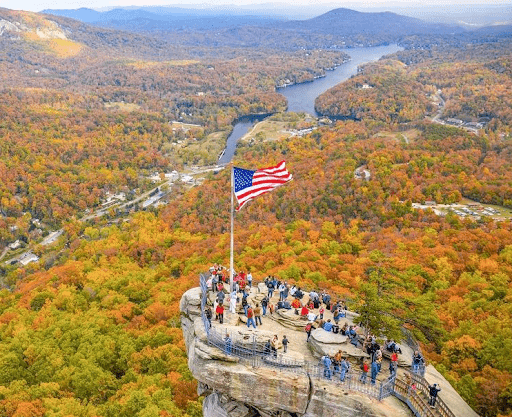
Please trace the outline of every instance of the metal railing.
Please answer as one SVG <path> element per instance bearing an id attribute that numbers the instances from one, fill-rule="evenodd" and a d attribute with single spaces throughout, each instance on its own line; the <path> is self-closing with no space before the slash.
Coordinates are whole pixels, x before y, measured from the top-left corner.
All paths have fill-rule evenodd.
<path id="1" fill-rule="evenodd" d="M 202 291 L 201 300 L 201 315 L 207 335 L 208 343 L 218 348 L 228 355 L 237 357 L 242 363 L 255 367 L 266 367 L 277 368 L 282 371 L 306 375 L 312 378 L 330 381 L 345 389 L 359 392 L 380 400 L 393 395 L 408 405 L 416 417 L 456 417 L 441 398 L 437 398 L 435 410 L 428 405 L 429 392 L 428 383 L 423 377 L 426 366 L 422 365 L 414 371 L 406 371 L 407 382 L 394 376 L 383 381 L 378 386 L 370 383 L 363 383 L 360 379 L 361 374 L 351 370 L 345 374 L 345 380 L 341 381 L 336 367 L 330 367 L 330 372 L 326 374 L 326 367 L 322 364 L 289 359 L 275 350 L 265 348 L 263 342 L 258 340 L 255 335 L 250 336 L 228 335 L 228 330 L 213 328 L 206 316 L 204 310 L 208 300 L 207 274 L 200 274 L 200 286 Z"/>

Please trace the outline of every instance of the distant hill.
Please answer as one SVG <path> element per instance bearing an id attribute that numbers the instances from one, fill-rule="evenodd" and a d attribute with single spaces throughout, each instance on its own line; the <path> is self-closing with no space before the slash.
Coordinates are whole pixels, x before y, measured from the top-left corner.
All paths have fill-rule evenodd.
<path id="1" fill-rule="evenodd" d="M 249 25 L 254 26 L 264 26 L 280 20 L 278 19 L 255 15 L 245 15 L 238 13 L 231 13 L 227 10 L 211 11 L 213 10 L 190 9 L 171 7 L 146 7 L 133 9 L 118 8 L 105 12 L 98 12 L 87 8 L 58 10 L 52 9 L 43 10 L 42 13 L 71 18 L 104 27 L 141 32 L 152 32 L 186 30 L 208 30 L 218 28 L 236 27 Z"/>
<path id="2" fill-rule="evenodd" d="M 231 13 L 229 9 L 191 9 L 172 7 L 151 7 L 133 8 L 119 8 L 104 12 L 99 12 L 89 9 L 65 10 L 44 10 L 45 13 L 69 17 L 100 26 L 157 36 L 168 42 L 191 46 L 222 47 L 220 46 L 283 49 L 301 49 L 336 48 L 346 46 L 376 45 L 397 42 L 403 37 L 411 35 L 441 35 L 455 33 L 462 33 L 466 30 L 457 26 L 424 22 L 418 19 L 389 12 L 365 13 L 343 8 L 332 10 L 319 16 L 305 20 L 288 20 L 284 18 L 270 18 L 266 15 L 244 15 L 243 10 L 235 7 Z"/>
<path id="3" fill-rule="evenodd" d="M 344 8 L 339 8 L 326 13 L 314 18 L 302 21 L 292 21 L 281 24 L 280 27 L 297 30 L 335 35 L 350 36 L 359 34 L 376 35 L 389 35 L 397 37 L 416 34 L 435 34 L 458 33 L 465 32 L 462 28 L 457 26 L 444 24 L 429 23 L 418 19 L 389 12 L 366 13 Z"/>
<path id="4" fill-rule="evenodd" d="M 177 57 L 177 48 L 162 40 L 131 32 L 117 31 L 90 25 L 74 19 L 22 11 L 15 11 L 0 7 L 0 50 L 7 51 L 14 47 L 41 52 L 67 58 L 80 55 L 87 51 L 93 50 L 102 55 L 107 55 L 111 57 L 123 57 L 168 59 Z M 81 9 L 74 12 L 82 17 L 87 16 L 91 17 L 95 12 L 89 9 Z"/>

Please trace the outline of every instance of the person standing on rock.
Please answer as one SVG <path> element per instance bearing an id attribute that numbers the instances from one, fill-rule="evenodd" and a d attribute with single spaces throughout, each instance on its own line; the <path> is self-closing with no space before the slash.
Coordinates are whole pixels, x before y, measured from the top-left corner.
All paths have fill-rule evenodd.
<path id="1" fill-rule="evenodd" d="M 271 281 L 270 279 L 267 285 L 268 293 L 268 298 L 271 299 L 273 295 L 274 289 L 275 289 L 274 286 L 272 279 Z"/>
<path id="2" fill-rule="evenodd" d="M 256 303 L 254 310 L 254 314 L 256 325 L 262 325 L 261 315 L 262 311 L 261 306 L 260 308 L 259 303 Z"/>
<path id="3" fill-rule="evenodd" d="M 332 373 L 331 368 L 332 361 L 330 357 L 327 355 L 326 355 L 322 357 L 322 363 L 324 367 L 324 377 L 329 380 L 331 380 Z"/>
<path id="4" fill-rule="evenodd" d="M 375 359 L 371 364 L 371 385 L 375 385 L 376 383 L 376 379 L 379 372 L 379 364 L 378 364 Z"/>
<path id="5" fill-rule="evenodd" d="M 247 277 L 247 285 L 250 290 L 252 288 L 252 284 L 253 278 L 251 273 L 249 269 L 248 271 L 246 279 Z"/>
<path id="6" fill-rule="evenodd" d="M 224 307 L 222 303 L 219 303 L 216 308 L 216 313 L 220 324 L 223 324 L 223 321 Z"/>
<path id="7" fill-rule="evenodd" d="M 343 382 L 344 382 L 346 375 L 350 368 L 350 364 L 347 359 L 343 357 L 340 364 L 340 381 Z"/>
<path id="8" fill-rule="evenodd" d="M 413 373 L 423 373 L 421 372 L 420 372 L 424 366 L 425 362 L 423 357 L 420 352 L 416 350 L 413 355 L 412 360 L 412 369 Z"/>
<path id="9" fill-rule="evenodd" d="M 212 316 L 213 314 L 210 306 L 206 306 L 205 309 L 205 315 L 209 323 L 210 329 L 211 327 L 211 322 Z"/>
<path id="10" fill-rule="evenodd" d="M 257 327 L 254 318 L 254 313 L 252 307 L 249 305 L 247 309 L 247 314 L 246 312 L 247 320 L 247 326 L 249 329 L 252 324 L 255 329 Z"/>
<path id="11" fill-rule="evenodd" d="M 268 297 L 266 296 L 262 299 L 261 303 L 263 312 L 263 316 L 267 315 L 266 314 L 267 308 L 269 301 Z"/>
<path id="12" fill-rule="evenodd" d="M 283 348 L 283 352 L 286 353 L 287 351 L 287 347 L 289 342 L 286 336 L 287 335 L 284 335 L 282 340 Z"/>
<path id="13" fill-rule="evenodd" d="M 364 384 L 366 384 L 369 368 L 369 366 L 366 360 L 363 363 L 362 368 L 362 372 L 359 380 Z"/>
<path id="14" fill-rule="evenodd" d="M 305 327 L 305 330 L 307 334 L 307 342 L 309 341 L 313 327 L 312 323 L 308 323 Z"/>
<path id="15" fill-rule="evenodd" d="M 271 342 L 271 347 L 274 357 L 278 358 L 277 357 L 278 341 L 278 336 L 276 335 L 275 334 Z"/>
<path id="16" fill-rule="evenodd" d="M 390 378 L 391 378 L 396 375 L 397 370 L 398 366 L 398 352 L 394 351 L 391 356 L 389 369 L 390 371 Z"/>
<path id="17" fill-rule="evenodd" d="M 286 286 L 283 281 L 283 283 L 280 284 L 278 289 L 279 291 L 279 299 L 280 301 L 284 301 L 285 297 L 285 294 Z"/>

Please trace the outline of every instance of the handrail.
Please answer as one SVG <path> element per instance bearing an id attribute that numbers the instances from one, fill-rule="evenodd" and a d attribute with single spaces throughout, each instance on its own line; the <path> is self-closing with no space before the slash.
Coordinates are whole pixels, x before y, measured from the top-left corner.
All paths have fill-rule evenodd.
<path id="1" fill-rule="evenodd" d="M 304 362 L 286 359 L 274 352 L 268 352 L 263 349 L 259 349 L 254 334 L 249 347 L 246 339 L 242 340 L 236 337 L 231 337 L 228 344 L 226 338 L 227 330 L 223 334 L 211 325 L 205 314 L 204 310 L 207 303 L 208 290 L 206 273 L 201 273 L 200 277 L 201 297 L 201 317 L 205 327 L 208 343 L 218 348 L 228 355 L 238 357 L 240 361 L 255 367 L 266 367 L 277 368 L 282 371 L 308 375 L 309 377 L 326 380 L 332 380 L 324 374 L 325 366 L 309 362 Z M 344 388 L 362 393 L 380 400 L 393 395 L 406 404 L 417 417 L 456 417 L 446 404 L 441 398 L 437 397 L 436 408 L 431 408 L 426 400 L 429 396 L 429 384 L 423 377 L 425 370 L 424 365 L 418 372 L 408 371 L 406 375 L 408 382 L 396 377 L 390 378 L 380 383 L 378 387 L 370 384 L 365 384 L 359 381 L 359 374 L 351 370 L 346 374 L 345 381 L 341 382 L 339 378 L 333 377 L 332 382 L 339 384 L 343 384 Z M 336 369 L 329 372 L 334 376 Z"/>

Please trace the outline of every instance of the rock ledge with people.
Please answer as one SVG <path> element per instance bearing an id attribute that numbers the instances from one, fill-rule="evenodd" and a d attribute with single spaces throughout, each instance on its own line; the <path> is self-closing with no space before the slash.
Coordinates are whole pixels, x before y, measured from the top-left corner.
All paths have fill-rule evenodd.
<path id="1" fill-rule="evenodd" d="M 393 396 L 380 400 L 353 390 L 346 381 L 351 379 L 369 387 L 384 383 L 394 375 L 412 367 L 424 365 L 422 355 L 405 344 L 374 337 L 358 326 L 357 313 L 350 311 L 343 300 L 331 300 L 329 293 L 312 290 L 308 291 L 267 276 L 263 282 L 254 285 L 250 272 L 237 274 L 233 290 L 230 292 L 226 269 L 215 265 L 210 271 L 207 287 L 207 300 L 204 315 L 201 309 L 202 288 L 191 288 L 182 297 L 180 306 L 182 328 L 186 345 L 189 368 L 199 383 L 198 392 L 206 397 L 203 403 L 203 415 L 207 417 L 246 417 L 295 416 L 305 417 L 338 416 L 342 417 L 385 416 L 414 416 L 407 405 Z M 456 417 L 478 417 L 450 385 L 432 366 L 427 366 L 425 378 L 441 390 L 438 397 L 450 399 L 451 407 L 457 407 Z M 214 346 L 205 330 L 211 325 L 210 337 L 214 333 L 223 344 Z M 252 360 L 249 352 L 264 352 L 260 361 Z M 312 371 L 311 364 L 316 365 Z"/>

